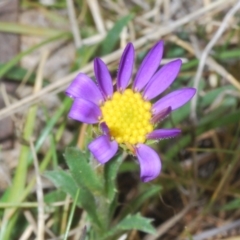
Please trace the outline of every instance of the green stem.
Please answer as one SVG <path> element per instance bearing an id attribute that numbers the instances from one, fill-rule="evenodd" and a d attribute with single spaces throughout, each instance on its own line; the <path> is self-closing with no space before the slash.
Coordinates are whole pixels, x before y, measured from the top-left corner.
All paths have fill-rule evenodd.
<path id="1" fill-rule="evenodd" d="M 18 166 L 17 167 L 13 181 L 11 188 L 10 186 L 9 194 L 7 197 L 7 201 L 11 203 L 14 202 L 19 202 L 26 183 L 27 171 L 28 167 L 28 163 L 27 161 L 29 153 L 29 147 L 27 146 L 22 146 L 21 149 Z M 25 126 L 24 129 L 23 137 L 26 142 L 29 142 L 30 138 L 32 135 L 34 128 L 35 124 L 35 120 L 37 108 L 36 106 L 33 106 L 29 109 L 28 113 Z M 5 210 L 3 220 L 4 223 L 3 226 L 1 230 L 1 239 L 10 239 L 11 232 L 17 218 L 18 217 L 11 218 L 11 209 Z"/>
<path id="2" fill-rule="evenodd" d="M 67 240 L 69 232 L 72 222 L 74 214 L 74 212 L 76 208 L 77 203 L 80 191 L 79 188 L 76 193 L 76 194 L 73 205 L 72 206 L 68 222 L 67 227 L 64 238 L 64 240 Z"/>
<path id="3" fill-rule="evenodd" d="M 99 237 L 105 233 L 106 233 L 107 229 L 108 229 L 110 220 L 109 217 L 110 214 L 109 213 L 110 204 L 105 193 L 102 193 L 102 195 L 95 196 L 96 200 L 96 201 L 98 204 L 97 213 L 100 221 L 102 225 L 102 229 L 101 232 L 97 233 L 99 234 Z M 103 178 L 104 172 L 104 165 L 103 167 L 102 165 L 97 168 L 96 167 L 97 171 L 96 173 L 100 176 L 98 177 Z"/>
<path id="4" fill-rule="evenodd" d="M 16 214 L 17 208 L 13 208 L 11 209 L 7 209 L 5 212 L 6 221 L 3 221 L 1 226 L 0 237 L 1 240 L 9 239 L 9 237 L 11 233 L 18 216 L 18 214 Z M 20 204 L 28 195 L 31 191 L 35 185 L 36 179 L 32 179 L 25 189 L 21 189 L 23 190 L 18 192 L 20 192 L 19 196 L 17 196 L 19 199 L 13 199 L 13 201 L 8 201 L 17 207 L 21 207 Z M 40 172 L 42 173 L 46 169 L 50 162 L 53 153 L 52 149 L 49 149 L 43 160 L 40 165 Z M 25 168 L 24 170 L 23 164 L 27 169 L 28 164 L 29 148 L 28 151 L 23 155 L 22 166 L 19 167 L 22 169 L 26 172 Z M 28 130 L 25 136 L 23 137 L 28 140 L 29 133 L 31 137 L 31 135 L 28 131 L 29 131 L 29 127 L 34 125 L 34 119 L 31 119 L 31 121 L 27 119 L 26 126 L 28 126 Z M 59 119 L 61 114 L 62 115 L 64 111 L 68 106 L 70 101 L 66 101 L 66 104 L 64 104 L 65 108 L 60 108 L 60 112 L 59 110 L 55 115 L 56 116 L 57 115 Z M 63 132 L 62 128 L 61 126 L 56 134 L 55 141 L 57 142 L 59 141 L 61 137 Z M 29 118 L 32 118 L 34 116 L 33 112 L 29 111 Z M 22 181 L 20 181 L 17 186 L 22 186 Z M 38 144 L 39 149 L 40 147 L 43 142 L 42 142 Z M 54 126 L 56 122 L 53 123 L 51 125 L 52 128 Z M 22 176 L 25 180 L 26 174 L 26 173 Z M 19 169 L 19 175 L 21 175 L 22 170 L 20 171 Z M 24 180 L 19 178 L 21 177 L 19 176 L 16 177 L 20 180 Z M 11 193 L 11 188 L 10 190 L 9 189 L 11 195 Z M 16 196 L 13 192 L 14 195 L 12 196 Z M 27 153 L 27 158 L 26 156 Z M 7 198 L 9 197 L 8 195 Z M 7 220 L 10 219 L 9 221 Z"/>

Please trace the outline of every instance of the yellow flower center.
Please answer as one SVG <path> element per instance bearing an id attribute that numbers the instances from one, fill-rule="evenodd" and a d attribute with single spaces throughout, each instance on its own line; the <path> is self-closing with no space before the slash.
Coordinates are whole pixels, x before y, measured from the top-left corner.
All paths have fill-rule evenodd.
<path id="1" fill-rule="evenodd" d="M 114 92 L 112 99 L 106 101 L 101 108 L 103 117 L 102 121 L 106 123 L 110 131 L 111 137 L 115 139 L 119 143 L 127 143 L 134 144 L 141 143 L 145 142 L 146 138 L 146 134 L 151 132 L 153 130 L 153 126 L 150 121 L 152 116 L 151 111 L 151 102 L 143 100 L 141 94 L 137 92 L 134 92 L 130 89 L 126 89 L 122 94 L 118 92 Z"/>

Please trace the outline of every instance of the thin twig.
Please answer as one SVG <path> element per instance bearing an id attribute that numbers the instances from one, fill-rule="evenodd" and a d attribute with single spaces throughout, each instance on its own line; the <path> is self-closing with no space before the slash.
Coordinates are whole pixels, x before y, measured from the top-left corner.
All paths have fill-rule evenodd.
<path id="1" fill-rule="evenodd" d="M 84 237 L 86 230 L 86 228 L 87 222 L 86 224 L 87 215 L 86 211 L 83 211 L 81 215 L 81 218 L 79 222 L 78 227 L 79 230 L 75 235 L 73 240 L 77 240 L 82 239 L 82 236 Z M 86 238 L 83 238 L 83 240 L 84 239 Z"/>
<path id="2" fill-rule="evenodd" d="M 163 1 L 164 15 L 164 21 L 167 22 L 169 21 L 170 17 L 170 5 L 169 0 L 165 0 Z"/>
<path id="3" fill-rule="evenodd" d="M 240 91 L 240 84 L 236 78 L 231 74 L 223 67 L 215 61 L 212 57 L 208 56 L 206 60 L 206 64 L 217 73 L 229 82 L 234 86 Z M 177 37 L 178 36 L 172 35 L 174 36 L 170 36 L 168 39 L 174 42 L 178 45 L 185 49 L 192 54 L 194 54 L 196 57 L 198 53 L 199 52 L 194 50 L 194 49 L 189 43 L 182 40 Z"/>
<path id="4" fill-rule="evenodd" d="M 65 203 L 63 207 L 63 211 L 61 221 L 60 232 L 62 235 L 65 231 L 67 223 L 67 219 L 69 211 L 71 201 L 70 203 L 70 197 L 71 196 L 67 195 L 65 201 Z"/>
<path id="5" fill-rule="evenodd" d="M 29 224 L 29 226 L 32 226 L 33 228 L 33 234 L 34 232 L 36 236 L 38 232 L 37 231 L 37 225 L 35 220 L 32 214 L 29 210 L 24 210 L 24 215 Z"/>
<path id="6" fill-rule="evenodd" d="M 150 8 L 149 4 L 145 1 L 137 0 L 132 0 L 133 4 L 134 3 L 146 11 L 148 11 Z"/>
<path id="7" fill-rule="evenodd" d="M 97 0 L 91 0 L 86 2 L 88 3 L 88 4 L 92 14 L 94 21 L 96 25 L 96 27 L 99 33 L 103 34 L 107 33 L 106 32 L 104 24 L 103 17 L 102 19 L 100 8 Z"/>
<path id="8" fill-rule="evenodd" d="M 222 35 L 225 30 L 228 26 L 230 20 L 233 15 L 239 10 L 240 6 L 240 1 L 238 1 L 237 4 L 232 7 L 225 16 L 223 20 L 221 25 L 218 30 L 213 37 L 204 50 L 201 56 L 200 62 L 198 66 L 198 68 L 194 81 L 194 88 L 198 89 L 199 84 L 206 61 L 209 54 L 211 50 L 216 43 Z M 197 93 L 193 98 L 191 102 L 191 117 L 194 122 L 197 122 L 197 117 L 196 110 L 198 95 Z"/>
<path id="9" fill-rule="evenodd" d="M 154 11 L 154 22 L 155 24 L 159 24 L 161 20 L 160 13 L 160 8 L 163 2 L 163 0 L 156 0 L 155 3 L 154 9 L 151 11 Z"/>
<path id="10" fill-rule="evenodd" d="M 34 208 L 38 207 L 38 203 L 36 202 L 27 202 L 17 203 L 5 202 L 1 202 L 0 205 L 0 209 L 5 208 L 12 208 L 16 207 L 23 208 Z M 50 204 L 45 204 L 45 207 L 60 207 L 65 205 L 66 204 L 66 200 L 64 201 L 55 202 Z M 71 200 L 69 200 L 68 203 L 69 204 L 73 201 Z"/>
<path id="11" fill-rule="evenodd" d="M 80 48 L 82 44 L 80 33 L 78 26 L 78 24 L 76 19 L 75 8 L 74 10 L 73 0 L 67 0 L 67 8 L 70 21 L 75 45 L 76 48 Z"/>
<path id="12" fill-rule="evenodd" d="M 57 93 L 61 91 L 66 88 L 66 87 L 79 72 L 88 73 L 92 71 L 92 67 L 93 61 L 85 66 L 81 69 L 68 75 L 49 85 L 37 93 L 27 97 L 15 103 L 10 106 L 5 108 L 0 111 L 0 120 L 16 112 L 20 111 L 24 107 L 26 107 L 39 101 L 40 99 L 53 92 Z M 181 26 L 195 20 L 202 15 L 220 6 L 226 6 L 237 0 L 230 0 L 226 2 L 225 0 L 219 0 L 214 2 L 206 7 L 201 9 L 182 18 L 166 26 L 158 28 L 152 30 L 152 32 L 147 35 L 140 38 L 133 42 L 136 49 L 140 48 L 150 40 L 158 40 L 160 37 L 170 33 Z M 105 63 L 108 64 L 116 60 L 120 57 L 122 53 L 122 49 L 120 49 L 102 58 Z"/>
<path id="13" fill-rule="evenodd" d="M 192 239 L 195 240 L 202 240 L 209 239 L 217 235 L 218 237 L 221 233 L 232 230 L 233 229 L 239 229 L 240 225 L 240 220 L 238 220 L 233 222 L 232 222 L 228 224 L 215 228 L 208 230 L 205 231 L 199 234 L 193 236 Z M 239 239 L 239 237 L 238 236 L 235 240 Z"/>
<path id="14" fill-rule="evenodd" d="M 45 50 L 41 53 L 41 57 L 39 65 L 37 69 L 37 71 L 35 83 L 33 91 L 33 93 L 38 93 L 42 88 L 43 83 L 43 79 L 44 67 L 46 62 L 49 55 L 49 52 Z"/>
<path id="15" fill-rule="evenodd" d="M 0 83 L 0 89 L 1 95 L 5 105 L 6 105 L 6 107 L 12 106 L 11 105 L 11 104 L 9 96 L 6 90 L 6 88 L 4 84 L 5 83 Z M 11 119 L 16 123 L 19 121 L 17 117 L 14 115 L 13 116 L 12 114 Z"/>
<path id="16" fill-rule="evenodd" d="M 36 153 L 32 139 L 30 141 L 30 146 L 33 157 L 34 166 L 35 170 L 36 178 L 36 191 L 38 203 L 38 224 L 37 239 L 40 240 L 44 240 L 44 230 L 45 226 L 44 211 L 44 196 L 42 188 L 42 183 L 40 175 L 38 161 Z"/>
<path id="17" fill-rule="evenodd" d="M 153 240 L 157 239 L 163 235 L 165 233 L 179 221 L 182 219 L 193 206 L 193 204 L 190 204 L 187 206 L 180 212 L 161 225 L 156 229 L 157 233 L 153 236 L 154 235 L 148 235 L 143 239 L 146 240 Z"/>
<path id="18" fill-rule="evenodd" d="M 45 225 L 44 212 L 44 198 L 42 182 L 41 180 L 39 168 L 37 156 L 34 146 L 33 141 L 33 139 L 30 139 L 30 146 L 33 157 L 33 161 L 35 170 L 36 178 L 36 191 L 38 203 L 38 223 L 37 236 L 37 240 L 44 240 Z M 42 52 L 41 58 L 39 66 L 37 70 L 37 74 L 35 83 L 33 91 L 33 93 L 37 93 L 41 90 L 43 81 L 43 73 L 45 64 L 48 57 L 49 52 L 47 51 L 43 51 L 45 52 Z"/>
<path id="19" fill-rule="evenodd" d="M 30 237 L 33 231 L 33 226 L 31 225 L 29 225 L 25 230 L 19 239 L 20 240 L 26 240 L 30 239 Z"/>

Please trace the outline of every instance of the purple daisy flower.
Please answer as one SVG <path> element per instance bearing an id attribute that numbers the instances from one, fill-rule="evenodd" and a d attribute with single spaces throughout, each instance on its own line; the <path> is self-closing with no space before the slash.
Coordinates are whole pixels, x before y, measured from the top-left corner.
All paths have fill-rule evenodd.
<path id="1" fill-rule="evenodd" d="M 161 170 L 161 161 L 157 153 L 151 148 L 145 144 L 148 139 L 163 139 L 177 136 L 182 131 L 179 129 L 160 129 L 154 130 L 155 125 L 172 111 L 177 109 L 189 101 L 194 95 L 196 91 L 194 88 L 185 88 L 171 92 L 153 104 L 150 101 L 166 90 L 176 78 L 179 72 L 181 65 L 181 60 L 172 61 L 156 71 L 162 58 L 163 50 L 163 41 L 159 41 L 150 51 L 144 59 L 136 75 L 132 88 L 127 88 L 130 82 L 134 63 L 134 48 L 131 42 L 126 47 L 120 61 L 117 77 L 116 91 L 115 92 L 110 74 L 106 65 L 101 59 L 95 57 L 94 64 L 94 70 L 98 85 L 97 85 L 86 75 L 81 73 L 77 76 L 66 90 L 66 94 L 74 99 L 73 104 L 69 113 L 70 118 L 89 124 L 94 124 L 98 123 L 101 129 L 102 135 L 98 137 L 89 144 L 88 148 L 96 159 L 103 164 L 110 160 L 116 154 L 119 145 L 125 145 L 138 159 L 140 165 L 141 179 L 145 182 L 151 181 L 159 175 Z"/>

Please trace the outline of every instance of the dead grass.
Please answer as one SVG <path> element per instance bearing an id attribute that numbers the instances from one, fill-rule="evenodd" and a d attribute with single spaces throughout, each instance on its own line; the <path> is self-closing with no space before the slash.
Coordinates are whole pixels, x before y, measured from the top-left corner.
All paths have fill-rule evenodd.
<path id="1" fill-rule="evenodd" d="M 156 236 L 143 235 L 136 230 L 128 233 L 125 239 L 131 240 L 138 239 L 192 239 L 196 240 L 211 239 L 240 239 L 239 224 L 240 213 L 238 209 L 240 205 L 239 177 L 240 165 L 240 131 L 240 113 L 239 102 L 240 92 L 239 56 L 240 52 L 239 39 L 239 15 L 240 1 L 234 0 L 202 0 L 195 1 L 185 0 L 173 1 L 167 0 L 145 1 L 139 0 L 125 1 L 121 0 L 83 1 L 67 0 L 66 6 L 49 7 L 43 3 L 52 1 L 36 1 L 24 0 L 19 10 L 19 19 L 25 24 L 19 33 L 18 24 L 4 31 L 20 34 L 22 55 L 16 56 L 0 67 L 0 73 L 4 72 L 0 90 L 5 106 L 0 111 L 0 120 L 10 116 L 14 124 L 11 135 L 12 147 L 4 148 L 4 139 L 0 137 L 1 148 L 0 157 L 1 223 L 2 232 L 10 218 L 17 217 L 12 226 L 14 239 L 63 239 L 72 202 L 68 197 L 56 199 L 54 186 L 41 176 L 46 169 L 66 168 L 62 156 L 65 146 L 77 144 L 84 149 L 86 126 L 82 124 L 82 132 L 76 131 L 78 124 L 66 118 L 70 103 L 63 100 L 62 93 L 78 72 L 84 72 L 93 77 L 93 54 L 83 66 L 79 63 L 82 52 L 78 52 L 79 47 L 98 47 L 116 21 L 132 12 L 134 16 L 121 33 L 119 41 L 112 52 L 101 57 L 111 70 L 114 79 L 123 48 L 129 40 L 135 45 L 137 58 L 135 73 L 145 52 L 159 39 L 165 39 L 165 56 L 167 60 L 174 58 L 184 58 L 186 62 L 174 88 L 191 85 L 198 89 L 198 95 L 186 109 L 171 117 L 171 121 L 161 123 L 165 126 L 171 125 L 183 128 L 183 136 L 175 141 L 161 142 L 156 147 L 159 151 L 164 164 L 163 174 L 152 184 L 161 185 L 163 189 L 161 194 L 145 201 L 139 210 L 143 215 L 153 218 L 157 232 Z M 138 180 L 137 167 L 127 160 L 119 176 L 119 207 L 128 205 L 129 201 L 138 195 L 143 186 Z M 13 187 L 20 161 L 24 161 L 27 176 L 20 177 L 22 196 L 18 196 L 16 201 L 5 202 L 7 190 Z M 69 239 L 78 240 L 85 234 L 86 213 L 79 208 L 74 216 L 74 223 L 69 233 Z M 13 67 L 20 62 L 24 70 L 15 81 L 20 85 L 20 93 L 7 91 L 11 73 L 17 70 Z M 34 47 L 48 38 L 50 29 L 57 31 L 59 37 L 40 47 Z M 32 129 L 25 124 L 29 118 L 30 108 L 36 108 L 35 117 L 31 119 Z M 41 29 L 41 37 L 30 32 L 27 25 Z M 22 147 L 27 147 L 25 158 L 21 159 Z M 31 72 L 37 72 L 31 82 Z M 8 71 L 3 69 L 11 65 Z M 10 4 L 6 1 L 0 5 Z M 31 47 L 33 51 L 25 51 Z"/>

